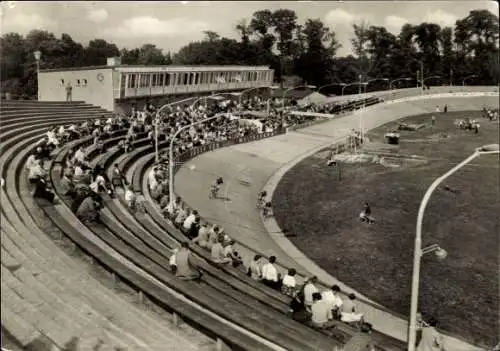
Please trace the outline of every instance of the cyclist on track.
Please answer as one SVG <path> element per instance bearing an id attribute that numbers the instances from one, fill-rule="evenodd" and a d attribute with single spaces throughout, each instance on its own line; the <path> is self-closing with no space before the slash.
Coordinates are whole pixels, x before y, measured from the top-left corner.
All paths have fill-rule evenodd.
<path id="1" fill-rule="evenodd" d="M 223 179 L 222 177 L 218 177 L 211 185 L 209 197 L 211 198 L 215 198 L 218 196 L 218 192 L 220 188 L 220 185 L 223 184 Z"/>

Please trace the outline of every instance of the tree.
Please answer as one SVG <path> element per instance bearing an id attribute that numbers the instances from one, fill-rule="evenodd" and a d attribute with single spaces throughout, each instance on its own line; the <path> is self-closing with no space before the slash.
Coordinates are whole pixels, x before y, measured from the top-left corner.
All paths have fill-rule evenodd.
<path id="1" fill-rule="evenodd" d="M 88 45 L 85 49 L 85 64 L 89 66 L 93 66 L 106 65 L 107 58 L 112 57 L 119 56 L 120 52 L 117 46 L 102 39 L 95 39 L 90 41 Z"/>
<path id="2" fill-rule="evenodd" d="M 1 58 L 0 63 L 2 80 L 5 80 L 22 77 L 23 73 L 23 64 L 25 63 L 27 54 L 25 39 L 17 33 L 7 33 L 0 38 L 1 51 Z"/>
<path id="3" fill-rule="evenodd" d="M 356 81 L 358 80 L 357 76 L 361 74 L 363 76 L 369 75 L 372 69 L 373 61 L 370 56 L 368 50 L 369 39 L 368 36 L 369 26 L 368 22 L 363 20 L 359 23 L 355 23 L 351 26 L 353 26 L 354 37 L 350 39 L 353 50 L 358 59 L 357 62 L 357 68 Z"/>
<path id="4" fill-rule="evenodd" d="M 272 13 L 272 23 L 274 30 L 278 35 L 279 40 L 277 43 L 277 49 L 280 54 L 280 75 L 292 73 L 291 69 L 293 46 L 293 37 L 294 31 L 297 25 L 297 15 L 293 10 L 285 9 L 278 9 Z"/>
<path id="5" fill-rule="evenodd" d="M 419 59 L 424 63 L 424 74 L 427 75 L 437 74 L 441 56 L 440 57 L 439 42 L 441 30 L 439 25 L 432 23 L 428 23 L 424 22 L 415 27 L 414 34 L 415 42 L 418 46 L 419 50 Z"/>
<path id="6" fill-rule="evenodd" d="M 394 66 L 396 63 L 394 58 L 398 54 L 394 52 L 399 49 L 397 42 L 396 36 L 387 31 L 385 27 L 371 26 L 364 32 L 368 42 L 366 46 L 366 51 L 371 62 L 370 75 L 373 77 L 390 77 L 395 75 Z M 374 82 L 374 84 L 382 84 L 379 82 Z"/>
<path id="7" fill-rule="evenodd" d="M 327 83 L 327 77 L 333 65 L 336 52 L 340 46 L 336 38 L 335 33 L 325 26 L 321 20 L 317 19 L 308 19 L 305 23 L 301 35 L 304 39 L 304 43 L 305 49 L 296 62 L 296 70 L 298 74 L 310 84 L 322 85 Z"/>
<path id="8" fill-rule="evenodd" d="M 142 65 L 163 65 L 165 60 L 164 56 L 161 49 L 158 49 L 155 45 L 151 44 L 144 44 L 139 50 L 139 52 L 137 64 Z"/>
<path id="9" fill-rule="evenodd" d="M 449 75 L 450 81 L 454 80 L 453 79 L 455 66 L 454 54 L 453 49 L 453 29 L 450 27 L 445 27 L 441 29 L 439 38 L 441 57 L 442 57 L 441 64 L 441 75 L 444 76 Z"/>
<path id="10" fill-rule="evenodd" d="M 205 34 L 205 41 L 214 42 L 220 39 L 220 35 L 217 33 L 216 32 L 207 30 L 207 31 L 202 32 Z"/>

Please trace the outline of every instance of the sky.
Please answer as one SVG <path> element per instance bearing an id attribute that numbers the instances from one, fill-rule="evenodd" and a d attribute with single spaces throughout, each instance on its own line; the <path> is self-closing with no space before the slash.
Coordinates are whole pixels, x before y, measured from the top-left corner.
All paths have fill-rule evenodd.
<path id="1" fill-rule="evenodd" d="M 133 48 L 149 42 L 164 50 L 174 52 L 190 42 L 203 39 L 205 30 L 215 31 L 222 36 L 238 39 L 238 35 L 235 29 L 236 24 L 242 19 L 249 21 L 256 10 L 287 8 L 295 11 L 301 24 L 308 18 L 320 19 L 335 32 L 342 46 L 337 52 L 339 56 L 351 54 L 352 48 L 349 40 L 352 36 L 352 24 L 364 21 L 371 25 L 385 26 L 391 32 L 398 33 L 401 26 L 406 23 L 418 24 L 425 21 L 437 23 L 442 26 L 453 26 L 456 20 L 467 16 L 470 11 L 476 9 L 487 9 L 498 16 L 498 5 L 496 1 L 472 0 L 451 0 L 447 1 L 174 1 L 164 2 L 144 1 L 138 2 L 130 1 L 102 2 L 85 1 L 57 2 L 1 1 L 0 26 L 2 33 L 13 32 L 25 34 L 34 29 L 42 29 L 54 32 L 59 38 L 62 33 L 69 33 L 74 40 L 85 45 L 92 39 L 101 38 L 114 43 L 119 47 Z"/>

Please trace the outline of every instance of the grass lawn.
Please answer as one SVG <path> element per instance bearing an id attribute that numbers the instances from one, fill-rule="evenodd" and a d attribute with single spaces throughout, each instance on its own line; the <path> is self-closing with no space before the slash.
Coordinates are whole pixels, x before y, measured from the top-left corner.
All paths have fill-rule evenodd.
<path id="1" fill-rule="evenodd" d="M 273 200 L 275 216 L 280 226 L 295 234 L 291 239 L 300 250 L 341 281 L 387 307 L 405 315 L 409 315 L 414 238 L 418 207 L 425 192 L 433 181 L 471 154 L 477 146 L 498 142 L 498 124 L 479 117 L 481 112 L 455 112 L 436 116 L 436 126 L 430 126 L 430 114 L 409 117 L 401 120 L 408 123 L 428 123 L 426 127 L 417 131 L 402 131 L 400 144 L 397 148 L 400 154 L 424 156 L 428 159 L 427 163 L 410 167 L 390 168 L 375 163 L 353 164 L 342 163 L 342 179 L 338 182 L 336 170 L 325 166 L 325 159 L 317 155 L 304 160 L 289 171 L 278 185 Z M 494 346 L 498 342 L 499 278 L 499 155 L 486 155 L 476 159 L 449 178 L 444 184 L 459 191 L 455 193 L 439 188 L 433 194 L 426 210 L 423 229 L 423 246 L 437 243 L 448 251 L 448 257 L 440 262 L 434 255 L 425 255 L 421 266 L 420 309 L 425 316 L 435 315 L 444 329 L 471 341 Z M 460 130 L 453 125 L 454 119 L 477 118 L 481 126 L 479 134 Z M 359 222 L 358 217 L 365 201 L 370 204 L 376 223 L 371 225 Z M 396 127 L 398 123 L 390 123 L 366 134 L 371 141 L 382 143 L 386 130 Z M 448 138 L 439 138 L 440 132 L 448 132 Z"/>

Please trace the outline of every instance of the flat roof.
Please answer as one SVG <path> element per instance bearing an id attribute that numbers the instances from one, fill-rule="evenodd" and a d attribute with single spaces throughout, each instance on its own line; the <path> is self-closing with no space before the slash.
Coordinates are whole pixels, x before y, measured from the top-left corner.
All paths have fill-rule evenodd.
<path id="1" fill-rule="evenodd" d="M 81 71 L 86 71 L 108 69 L 115 69 L 121 72 L 163 72 L 161 71 L 170 72 L 193 71 L 215 71 L 222 70 L 231 71 L 248 70 L 252 71 L 263 70 L 269 70 L 269 66 L 256 66 L 234 65 L 196 65 L 192 66 L 176 65 L 121 65 L 111 66 L 104 65 L 100 66 L 74 67 L 65 68 L 41 69 L 39 73 L 50 72 Z"/>

